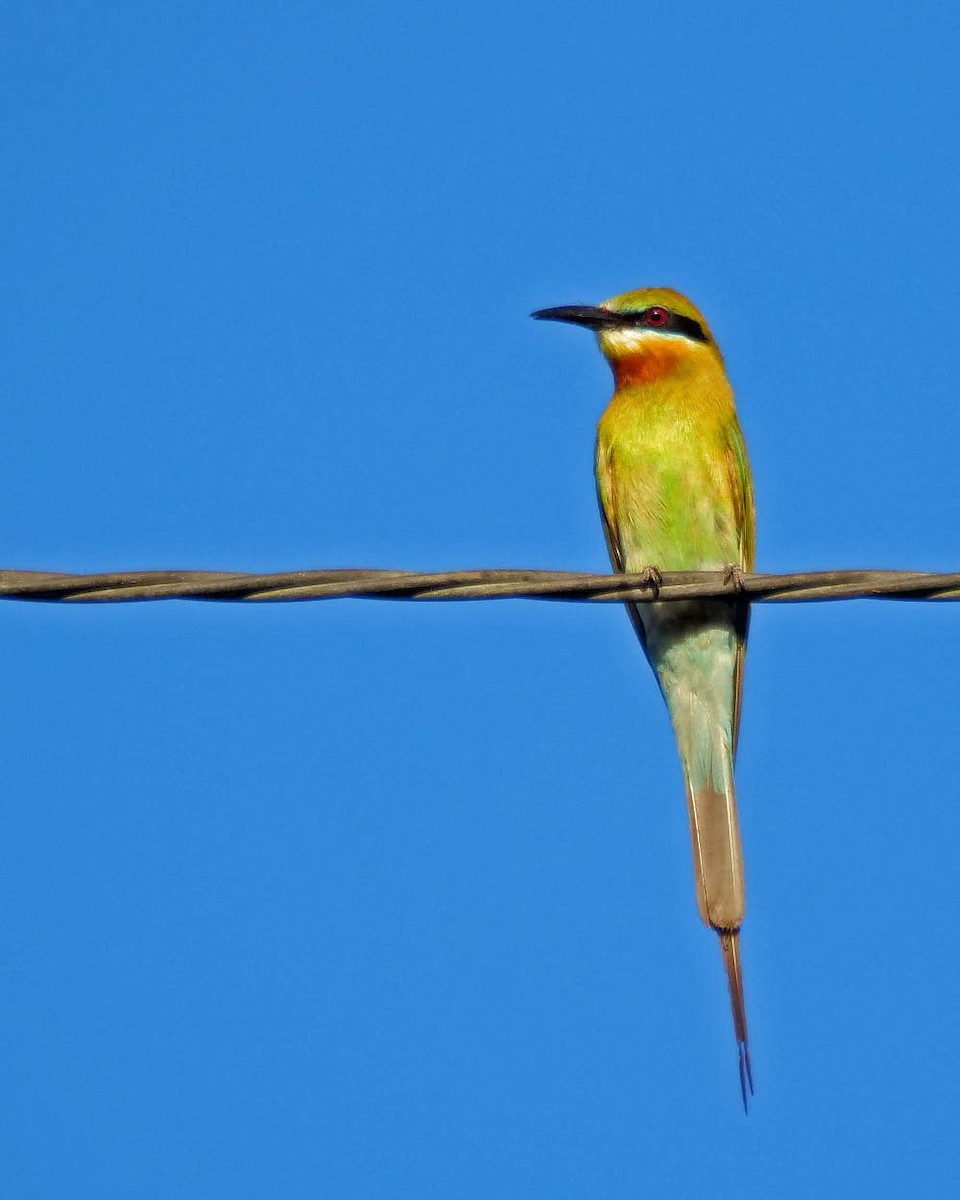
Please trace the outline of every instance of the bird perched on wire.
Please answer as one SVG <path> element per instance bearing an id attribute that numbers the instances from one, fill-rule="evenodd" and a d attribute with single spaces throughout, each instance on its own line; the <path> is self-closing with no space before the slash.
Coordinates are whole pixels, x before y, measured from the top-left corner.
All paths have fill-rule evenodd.
<path id="1" fill-rule="evenodd" d="M 599 423 L 596 447 L 596 482 L 607 543 L 615 570 L 645 573 L 654 586 L 661 570 L 725 569 L 732 581 L 754 566 L 754 500 L 747 454 L 721 352 L 699 310 L 681 294 L 665 287 L 626 292 L 597 306 L 554 307 L 533 312 L 535 318 L 575 324 L 593 330 L 614 374 L 615 392 Z M 745 599 L 628 603 L 628 612 L 666 700 L 678 744 L 686 788 L 700 918 L 718 933 L 731 997 L 744 1108 L 753 1089 L 739 945 L 745 905 L 744 877 L 734 778 L 749 607 Z"/>

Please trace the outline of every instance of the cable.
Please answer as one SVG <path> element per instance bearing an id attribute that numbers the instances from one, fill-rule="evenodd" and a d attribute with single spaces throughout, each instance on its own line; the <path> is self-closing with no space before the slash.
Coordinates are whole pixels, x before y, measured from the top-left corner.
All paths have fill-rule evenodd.
<path id="1" fill-rule="evenodd" d="M 94 574 L 72 574 L 14 570 L 0 571 L 0 598 L 50 602 L 94 603 L 176 599 L 234 601 L 293 601 L 347 598 L 421 600 L 540 599 L 564 601 L 614 602 L 657 599 L 664 601 L 742 596 L 753 602 L 791 602 L 873 598 L 912 600 L 960 600 L 960 572 L 951 574 L 886 570 L 850 570 L 779 574 L 743 574 L 720 571 L 673 572 L 614 575 L 531 570 L 485 569 L 427 573 L 369 569 L 326 569 L 265 574 L 207 571 L 141 571 Z"/>

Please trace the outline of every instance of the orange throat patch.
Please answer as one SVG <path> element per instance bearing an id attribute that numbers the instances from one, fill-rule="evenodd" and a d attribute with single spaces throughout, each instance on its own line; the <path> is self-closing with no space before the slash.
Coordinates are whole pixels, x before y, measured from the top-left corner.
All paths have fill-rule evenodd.
<path id="1" fill-rule="evenodd" d="M 672 373 L 679 365 L 687 353 L 687 348 L 680 339 L 672 340 L 664 339 L 657 343 L 646 346 L 643 350 L 621 356 L 610 362 L 618 389 L 638 385 L 648 384 Z"/>

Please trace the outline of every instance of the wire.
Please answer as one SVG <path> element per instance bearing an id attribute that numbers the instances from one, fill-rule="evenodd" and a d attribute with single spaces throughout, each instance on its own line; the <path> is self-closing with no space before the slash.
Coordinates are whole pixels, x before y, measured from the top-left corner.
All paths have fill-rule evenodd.
<path id="1" fill-rule="evenodd" d="M 175 599 L 234 601 L 295 601 L 346 598 L 421 600 L 540 599 L 564 601 L 616 602 L 657 599 L 665 601 L 742 596 L 753 602 L 790 602 L 874 598 L 910 600 L 960 600 L 960 573 L 949 574 L 885 570 L 853 570 L 779 574 L 741 574 L 728 571 L 648 572 L 618 575 L 529 570 L 468 570 L 426 573 L 365 569 L 328 569 L 261 574 L 208 571 L 140 571 L 97 574 L 72 574 L 0 569 L 0 598 L 50 602 L 96 603 Z"/>

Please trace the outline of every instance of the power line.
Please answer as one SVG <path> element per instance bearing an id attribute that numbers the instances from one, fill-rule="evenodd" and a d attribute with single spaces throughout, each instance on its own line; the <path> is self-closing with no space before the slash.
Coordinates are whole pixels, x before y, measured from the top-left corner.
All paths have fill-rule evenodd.
<path id="1" fill-rule="evenodd" d="M 372 598 L 402 600 L 470 600 L 512 598 L 589 602 L 616 602 L 657 599 L 665 601 L 743 596 L 753 602 L 789 602 L 876 598 L 911 600 L 960 600 L 960 573 L 938 573 L 885 570 L 851 570 L 777 574 L 733 574 L 722 571 L 666 571 L 657 579 L 646 573 L 616 575 L 536 570 L 489 569 L 423 573 L 373 569 L 327 569 L 263 574 L 209 571 L 139 571 L 92 574 L 74 574 L 0 569 L 0 598 L 49 602 L 96 603 L 176 599 L 234 601 L 295 601 L 346 598 Z"/>

